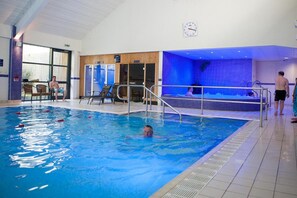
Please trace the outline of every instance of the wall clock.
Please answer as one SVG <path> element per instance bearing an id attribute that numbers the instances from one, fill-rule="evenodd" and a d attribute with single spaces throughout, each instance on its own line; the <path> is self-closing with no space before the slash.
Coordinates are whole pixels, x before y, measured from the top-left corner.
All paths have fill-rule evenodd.
<path id="1" fill-rule="evenodd" d="M 198 32 L 198 27 L 196 23 L 195 22 L 191 22 L 192 21 L 188 22 L 185 22 L 183 25 L 183 33 L 185 37 L 192 37 L 197 36 Z"/>

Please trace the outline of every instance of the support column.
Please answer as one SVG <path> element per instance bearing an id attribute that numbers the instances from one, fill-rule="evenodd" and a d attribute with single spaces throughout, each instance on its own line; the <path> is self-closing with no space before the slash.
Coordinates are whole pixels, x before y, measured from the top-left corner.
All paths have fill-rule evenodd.
<path id="1" fill-rule="evenodd" d="M 18 39 L 14 39 L 14 37 L 16 33 L 16 28 L 15 25 L 12 29 L 12 36 L 10 40 L 10 54 L 9 75 L 9 88 L 8 92 L 9 92 L 8 96 L 8 100 L 21 100 L 22 84 L 22 62 L 23 42 L 23 35 Z"/>
<path id="2" fill-rule="evenodd" d="M 78 99 L 79 97 L 79 93 L 80 75 L 80 53 L 77 51 L 72 51 L 71 70 L 71 86 L 70 95 L 70 99 Z"/>

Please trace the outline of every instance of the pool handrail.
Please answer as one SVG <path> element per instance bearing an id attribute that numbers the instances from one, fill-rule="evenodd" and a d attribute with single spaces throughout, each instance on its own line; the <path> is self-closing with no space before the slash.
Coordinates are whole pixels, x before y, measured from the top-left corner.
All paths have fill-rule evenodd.
<path id="1" fill-rule="evenodd" d="M 197 88 L 201 88 L 201 98 L 197 98 L 193 99 L 189 98 L 189 100 L 200 100 L 201 102 L 201 115 L 203 115 L 203 110 L 204 106 L 203 105 L 204 101 L 217 102 L 227 102 L 224 100 L 214 100 L 204 99 L 204 88 L 214 88 L 231 89 L 235 89 L 248 90 L 252 89 L 259 90 L 260 92 L 260 102 L 251 102 L 231 101 L 227 101 L 229 102 L 238 103 L 255 104 L 259 104 L 260 106 L 260 113 L 259 117 L 260 127 L 263 127 L 263 103 L 264 105 L 266 114 L 265 115 L 265 120 L 269 119 L 268 118 L 268 107 L 269 105 L 267 101 L 269 92 L 268 88 L 258 87 L 260 88 L 254 87 L 236 87 L 216 86 L 207 86 L 187 85 L 159 85 L 155 84 L 150 87 L 150 111 L 152 108 L 152 95 L 151 95 L 153 88 L 158 87 L 173 87 L 186 88 L 190 87 Z M 263 96 L 265 91 L 266 95 L 266 99 L 264 103 L 263 101 Z M 270 97 L 271 99 L 271 94 Z"/>
<path id="2" fill-rule="evenodd" d="M 178 111 L 173 107 L 165 101 L 160 97 L 158 96 L 153 92 L 149 89 L 143 85 L 134 85 L 120 84 L 117 88 L 117 97 L 121 100 L 125 101 L 126 99 L 128 102 L 128 114 L 130 114 L 130 87 L 139 87 L 145 89 L 146 93 L 145 95 L 146 99 L 146 116 L 148 112 L 148 96 L 147 92 L 149 92 L 151 97 L 151 95 L 152 95 L 156 97 L 158 99 L 163 103 L 163 114 L 164 116 L 165 106 L 166 105 L 179 115 L 179 118 L 181 122 L 182 120 L 182 116 L 180 112 Z M 127 99 L 120 97 L 119 92 L 119 91 L 121 87 L 127 87 L 128 89 L 128 95 Z"/>
<path id="3" fill-rule="evenodd" d="M 253 83 L 252 81 L 252 88 L 254 85 L 258 85 L 260 88 L 264 88 L 265 89 L 262 85 L 261 81 L 257 80 L 256 79 Z M 269 98 L 269 107 L 271 107 L 271 91 L 270 90 L 266 90 L 268 91 Z M 258 97 L 258 93 L 253 90 L 251 90 L 257 94 Z M 267 99 L 268 97 L 268 96 L 266 97 Z"/>

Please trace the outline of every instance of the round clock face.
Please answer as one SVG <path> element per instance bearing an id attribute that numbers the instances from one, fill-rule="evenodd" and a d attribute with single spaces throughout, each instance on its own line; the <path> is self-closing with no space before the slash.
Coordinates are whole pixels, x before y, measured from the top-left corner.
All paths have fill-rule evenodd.
<path id="1" fill-rule="evenodd" d="M 185 37 L 190 37 L 197 36 L 198 31 L 198 27 L 197 27 L 196 23 L 192 22 L 187 22 L 183 24 L 183 32 Z"/>

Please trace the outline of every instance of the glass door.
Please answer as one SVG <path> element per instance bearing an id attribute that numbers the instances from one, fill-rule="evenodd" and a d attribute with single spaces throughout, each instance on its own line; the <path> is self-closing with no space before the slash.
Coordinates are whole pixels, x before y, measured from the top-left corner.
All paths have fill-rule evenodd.
<path id="1" fill-rule="evenodd" d="M 106 84 L 109 85 L 113 85 L 115 81 L 115 65 L 113 64 L 109 64 L 108 66 L 107 64 L 107 69 L 106 76 L 107 74 L 106 79 Z"/>
<path id="2" fill-rule="evenodd" d="M 67 92 L 67 98 L 69 98 L 70 92 L 70 76 L 71 56 L 71 52 L 69 51 L 61 50 L 57 49 L 53 49 L 52 52 L 52 76 L 56 76 L 56 80 L 58 81 L 59 85 L 59 87 L 63 87 Z"/>
<path id="3" fill-rule="evenodd" d="M 138 63 L 134 63 L 132 64 L 120 64 L 120 84 L 140 85 L 144 85 L 148 88 L 155 84 L 155 65 L 154 63 L 150 64 Z M 140 102 L 143 101 L 145 91 L 144 88 L 138 87 L 131 87 L 131 100 L 136 102 Z M 127 88 L 121 88 L 120 92 L 122 96 L 127 96 Z"/>
<path id="4" fill-rule="evenodd" d="M 102 89 L 105 83 L 105 77 L 106 67 L 103 65 L 94 65 L 93 70 L 93 90 L 91 90 L 95 93 L 93 94 L 99 94 Z"/>
<path id="5" fill-rule="evenodd" d="M 138 64 L 129 64 L 129 84 L 132 85 L 144 85 L 144 64 L 140 64 L 142 63 Z M 142 102 L 143 96 L 143 88 L 139 87 L 131 87 L 131 94 L 132 98 L 131 100 L 135 102 Z"/>
<path id="6" fill-rule="evenodd" d="M 120 64 L 120 84 L 122 84 L 127 85 L 128 83 L 128 71 L 129 73 L 128 68 L 129 68 L 128 64 Z M 128 96 L 127 91 L 127 87 L 121 87 L 119 91 L 121 96 L 123 97 L 127 97 Z"/>
<path id="7" fill-rule="evenodd" d="M 151 64 L 146 64 L 145 67 L 145 84 L 144 82 L 145 87 L 149 88 L 148 89 L 153 85 L 155 84 L 155 64 L 153 63 Z M 152 91 L 154 92 L 154 88 Z"/>
<path id="8" fill-rule="evenodd" d="M 85 89 L 84 87 L 85 92 L 84 95 L 87 96 L 91 96 L 92 94 L 93 87 L 92 86 L 93 73 L 93 69 L 92 65 L 86 65 L 85 68 Z"/>
<path id="9" fill-rule="evenodd" d="M 87 96 L 94 95 L 92 94 L 98 95 L 105 85 L 113 85 L 114 83 L 114 75 L 115 65 L 113 64 L 109 65 L 105 64 L 98 64 L 96 65 L 85 65 L 85 95 Z"/>

